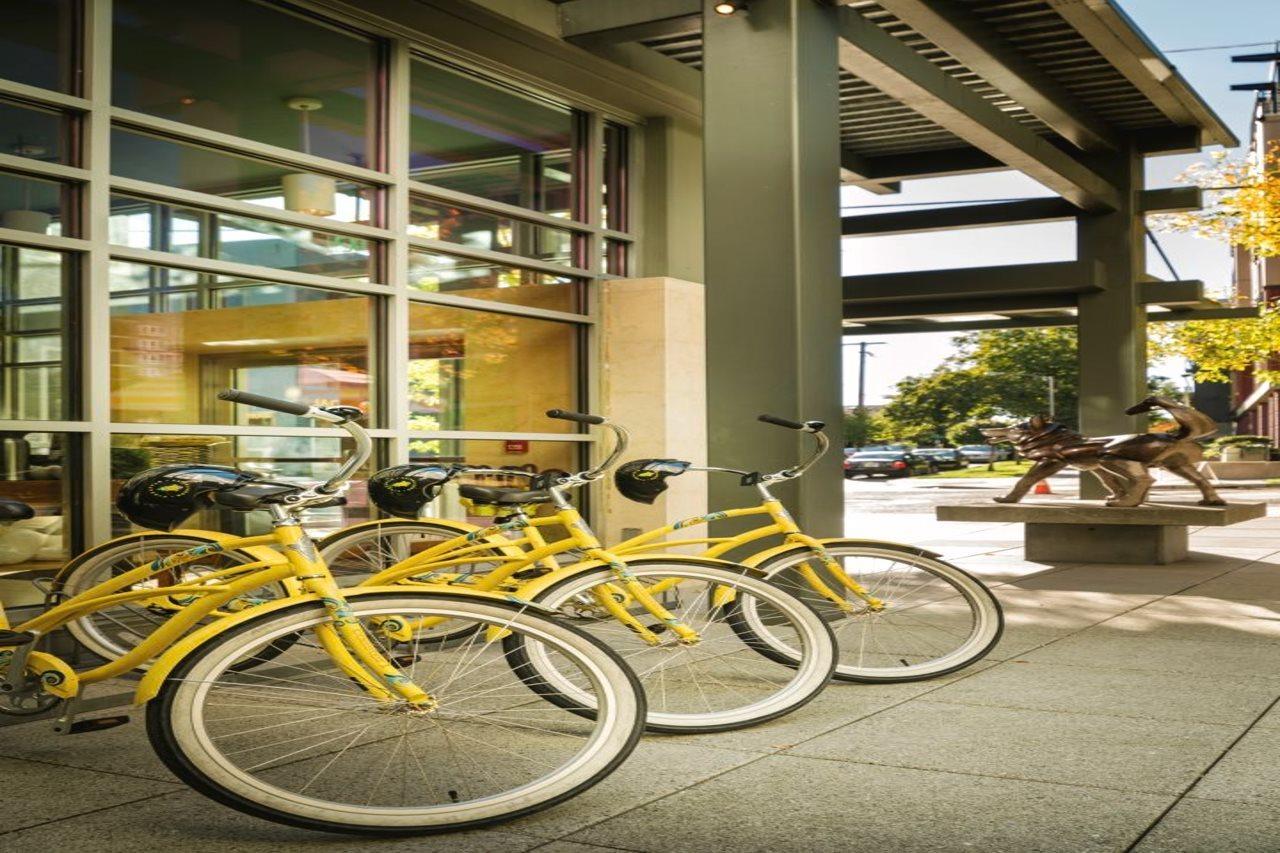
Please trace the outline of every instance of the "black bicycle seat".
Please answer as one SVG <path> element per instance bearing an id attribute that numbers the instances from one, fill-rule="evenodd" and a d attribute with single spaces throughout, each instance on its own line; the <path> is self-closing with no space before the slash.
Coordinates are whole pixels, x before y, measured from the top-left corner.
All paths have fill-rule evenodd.
<path id="1" fill-rule="evenodd" d="M 549 493 L 539 490 L 523 490 L 504 488 L 493 488 L 467 484 L 459 485 L 459 495 L 477 503 L 510 506 L 526 504 L 539 504 L 551 502 L 551 497 Z"/>
<path id="2" fill-rule="evenodd" d="M 304 492 L 307 488 L 299 485 L 263 480 L 249 482 L 231 489 L 211 493 L 210 497 L 215 504 L 237 511 L 251 511 L 272 503 L 280 503 L 288 496 Z"/>
<path id="3" fill-rule="evenodd" d="M 9 499 L 0 499 L 0 522 L 7 521 L 15 521 L 29 519 L 35 516 L 35 510 L 29 505 L 21 501 Z"/>

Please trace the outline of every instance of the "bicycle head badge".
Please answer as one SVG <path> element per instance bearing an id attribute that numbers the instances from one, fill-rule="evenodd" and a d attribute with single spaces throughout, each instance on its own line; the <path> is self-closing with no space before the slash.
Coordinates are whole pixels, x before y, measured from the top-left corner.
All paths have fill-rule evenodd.
<path id="1" fill-rule="evenodd" d="M 650 459 L 640 459 L 625 463 L 615 470 L 614 479 L 617 488 L 627 499 L 646 504 L 653 504 L 657 497 L 667 489 L 665 478 L 685 473 L 691 463 L 678 460 Z"/>
<path id="2" fill-rule="evenodd" d="M 388 514 L 407 519 L 418 519 L 422 506 L 437 497 L 444 483 L 456 474 L 456 469 L 450 466 L 437 464 L 411 464 L 390 467 L 376 473 L 368 480 L 368 495 L 377 507 Z"/>
<path id="3" fill-rule="evenodd" d="M 253 479 L 251 475 L 232 467 L 212 465 L 171 464 L 150 469 L 134 476 L 121 487 L 116 502 L 118 511 L 135 525 L 150 529 L 171 530 L 198 510 L 209 505 L 209 497 L 212 493 L 231 489 Z"/>

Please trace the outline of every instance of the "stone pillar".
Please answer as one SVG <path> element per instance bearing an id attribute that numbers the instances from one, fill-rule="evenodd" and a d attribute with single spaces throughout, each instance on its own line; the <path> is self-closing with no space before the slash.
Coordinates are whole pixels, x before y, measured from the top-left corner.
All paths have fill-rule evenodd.
<path id="1" fill-rule="evenodd" d="M 1102 291 L 1080 295 L 1078 302 L 1080 429 L 1086 435 L 1128 434 L 1144 428 L 1145 418 L 1124 415 L 1125 409 L 1147 396 L 1146 312 L 1140 298 L 1140 283 L 1145 272 L 1144 221 L 1137 203 L 1143 184 L 1142 156 L 1132 149 L 1109 158 L 1107 173 L 1120 191 L 1121 208 L 1107 213 L 1078 216 L 1078 257 L 1095 268 Z M 1107 493 L 1092 474 L 1081 474 L 1082 498 L 1100 498 Z"/>
<path id="2" fill-rule="evenodd" d="M 840 378 L 842 299 L 840 265 L 837 8 L 812 0 L 770 0 L 752 4 L 748 15 L 717 16 L 708 2 L 704 18 L 704 148 L 708 359 L 709 451 L 712 464 L 753 469 L 777 469 L 793 462 L 811 446 L 806 436 L 755 422 L 763 411 L 791 419 L 824 419 L 838 438 L 842 413 Z M 801 481 L 778 491 L 807 527 L 821 536 L 842 534 L 843 496 L 839 454 L 834 452 Z M 711 502 L 714 509 L 751 503 L 753 496 L 726 477 L 711 479 Z"/>
<path id="3" fill-rule="evenodd" d="M 672 277 L 602 281 L 600 285 L 601 325 L 601 410 L 632 432 L 632 443 L 623 461 L 640 458 L 674 458 L 705 465 L 707 445 L 703 285 Z M 668 480 L 669 490 L 651 507 L 625 499 L 610 483 L 599 486 L 603 509 L 600 531 L 608 543 L 683 518 L 707 512 L 706 474 L 690 473 Z"/>

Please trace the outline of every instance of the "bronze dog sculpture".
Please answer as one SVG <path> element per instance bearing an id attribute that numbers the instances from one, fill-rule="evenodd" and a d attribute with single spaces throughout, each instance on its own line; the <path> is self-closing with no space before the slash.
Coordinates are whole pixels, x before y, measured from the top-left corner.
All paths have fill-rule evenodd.
<path id="1" fill-rule="evenodd" d="M 990 443 L 1011 442 L 1023 457 L 1036 463 L 1007 494 L 993 500 L 1003 503 L 1016 503 L 1038 482 L 1069 466 L 1091 472 L 1101 480 L 1110 493 L 1106 506 L 1133 507 L 1143 504 L 1154 481 L 1148 469 L 1163 468 L 1193 483 L 1202 493 L 1201 505 L 1218 506 L 1226 503 L 1195 466 L 1203 457 L 1202 448 L 1195 441 L 1217 433 L 1217 426 L 1207 415 L 1195 409 L 1154 395 L 1127 409 L 1126 414 L 1140 414 L 1161 407 L 1179 424 L 1174 432 L 1086 437 L 1040 415 L 1013 426 L 981 430 Z"/>

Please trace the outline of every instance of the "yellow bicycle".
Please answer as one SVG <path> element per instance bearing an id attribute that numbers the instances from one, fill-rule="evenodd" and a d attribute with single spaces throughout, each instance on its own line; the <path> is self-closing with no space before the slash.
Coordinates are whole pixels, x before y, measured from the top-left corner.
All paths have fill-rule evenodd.
<path id="1" fill-rule="evenodd" d="M 702 546 L 702 557 L 719 558 L 743 548 L 750 554 L 739 561 L 779 587 L 811 603 L 833 627 L 840 648 L 835 678 L 860 682 L 894 682 L 922 680 L 962 669 L 985 656 L 998 641 L 1004 625 L 999 602 L 983 583 L 931 551 L 901 543 L 849 538 L 817 538 L 803 532 L 770 489 L 774 484 L 800 478 L 830 448 L 821 421 L 797 422 L 763 414 L 760 421 L 805 433 L 815 440 L 811 454 L 800 463 L 772 474 L 693 465 L 679 460 L 642 459 L 623 464 L 615 473 L 615 485 L 630 499 L 650 503 L 667 488 L 666 479 L 692 470 L 734 476 L 761 497 L 758 505 L 725 510 L 675 522 L 610 547 L 611 554 L 634 557 L 676 546 Z M 457 522 L 422 517 L 426 503 L 415 504 L 418 492 L 398 501 L 397 496 L 371 487 L 371 494 L 382 509 L 407 520 L 376 521 L 344 529 L 320 541 L 321 552 L 340 575 L 364 575 L 391 566 L 422 566 L 421 555 L 442 541 L 474 527 Z M 757 612 L 758 599 L 750 599 L 734 614 L 761 653 L 786 662 L 786 638 L 772 636 L 772 619 Z M 516 589 L 572 619 L 583 619 L 572 597 L 530 593 L 503 570 L 475 587 Z M 485 532 L 477 548 L 488 546 L 499 559 L 479 568 L 496 571 L 501 559 L 520 558 L 522 546 L 534 548 L 533 558 L 544 545 L 535 527 L 515 543 Z M 735 535 L 672 539 L 670 535 L 721 520 L 760 516 L 762 525 Z M 389 472 L 392 478 L 412 477 L 414 470 L 432 470 L 431 466 L 403 466 Z M 460 495 L 473 500 L 488 490 L 463 484 Z M 542 560 L 543 570 L 552 571 L 557 564 Z"/>
<path id="2" fill-rule="evenodd" d="M 384 587 L 341 589 L 298 522 L 304 508 L 334 504 L 349 476 L 369 458 L 370 438 L 352 419 L 356 410 L 318 408 L 228 391 L 222 398 L 303 416 L 343 428 L 357 447 L 336 475 L 323 484 L 291 486 L 216 466 L 170 465 L 133 478 L 123 491 L 121 505 L 141 519 L 201 503 L 270 513 L 274 527 L 267 535 L 221 538 L 115 574 L 76 594 L 65 594 L 40 615 L 11 626 L 0 607 L 0 713 L 35 715 L 62 705 L 54 730 L 70 735 L 126 723 L 125 717 L 76 719 L 82 688 L 151 662 L 136 691 L 137 703 L 147 702 L 147 732 L 158 755 L 179 778 L 218 802 L 263 818 L 310 829 L 379 835 L 438 832 L 486 825 L 548 807 L 590 787 L 608 775 L 634 749 L 646 715 L 643 692 L 627 665 L 601 642 L 513 596 L 460 588 Z M 106 663 L 81 671 L 45 648 L 50 632 L 86 616 L 126 605 L 160 609 L 168 614 L 153 630 Z M 552 687 L 539 681 L 529 665 L 511 659 L 504 646 L 517 641 L 572 678 L 573 694 L 547 703 Z M 189 574 L 184 569 L 224 550 L 260 554 L 264 559 L 237 562 L 228 568 Z M 443 642 L 403 626 L 437 623 L 466 629 L 462 640 Z M 283 589 L 284 597 L 265 601 L 258 591 Z"/>
<path id="3" fill-rule="evenodd" d="M 568 499 L 569 491 L 601 479 L 626 448 L 628 433 L 600 416 L 552 410 L 551 417 L 606 426 L 616 436 L 613 450 L 601 463 L 585 471 L 535 483 L 533 489 L 492 489 L 465 483 L 460 488 L 466 498 L 497 518 L 490 528 L 443 521 L 431 528 L 436 540 L 398 559 L 353 565 L 322 552 L 340 582 L 365 585 L 409 584 L 431 588 L 462 588 L 514 594 L 573 620 L 575 625 L 617 648 L 636 672 L 648 696 L 647 727 L 660 732 L 709 732 L 740 728 L 793 712 L 816 696 L 826 686 L 835 665 L 835 644 L 828 625 L 806 602 L 736 564 L 703 557 L 662 553 L 622 556 L 607 551 Z M 576 694 L 575 674 L 565 671 L 538 646 L 514 635 L 504 639 L 508 657 L 530 676 L 528 685 L 565 708 L 592 708 L 591 696 Z M 462 471 L 451 465 L 393 467 L 370 479 L 370 492 L 383 503 L 408 501 L 414 511 Z M 88 619 L 70 627 L 90 648 L 107 657 L 128 653 L 137 621 L 169 619 L 166 609 L 133 607 L 98 620 Z M 68 567 L 61 587 L 74 590 L 106 573 L 128 568 L 116 565 L 116 558 L 144 545 L 138 537 L 121 541 Z M 428 631 L 440 643 L 461 641 L 468 634 L 466 626 L 435 620 L 408 624 L 405 630 Z M 166 534 L 168 547 L 190 547 L 209 536 L 197 530 Z M 562 528 L 564 536 L 549 542 L 542 534 L 550 527 Z M 531 518 L 530 511 L 546 506 L 553 514 Z M 224 557 L 249 559 L 224 548 Z M 153 526 L 165 527 L 171 519 L 155 519 Z"/>

